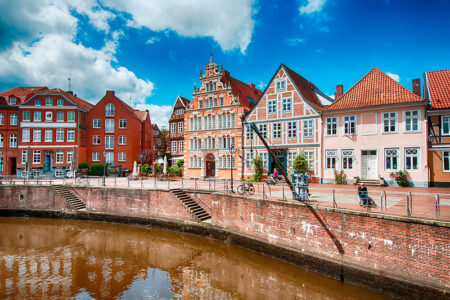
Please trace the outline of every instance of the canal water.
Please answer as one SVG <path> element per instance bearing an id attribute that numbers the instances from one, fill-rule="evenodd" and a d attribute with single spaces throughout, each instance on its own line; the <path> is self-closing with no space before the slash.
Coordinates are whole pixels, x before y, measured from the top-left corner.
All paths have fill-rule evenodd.
<path id="1" fill-rule="evenodd" d="M 126 299 L 385 299 L 386 297 L 361 288 L 342 283 L 283 262 L 239 247 L 216 241 L 186 234 L 150 229 L 142 227 L 107 223 L 50 219 L 16 218 L 0 218 L 0 299 L 50 298 L 57 299 Z"/>

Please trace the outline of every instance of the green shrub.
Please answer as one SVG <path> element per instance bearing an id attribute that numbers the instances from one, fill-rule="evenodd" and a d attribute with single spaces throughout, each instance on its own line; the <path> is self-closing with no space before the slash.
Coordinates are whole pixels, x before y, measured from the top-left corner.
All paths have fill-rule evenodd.
<path id="1" fill-rule="evenodd" d="M 89 169 L 89 166 L 87 162 L 84 162 L 79 165 L 79 169 Z"/>
<path id="2" fill-rule="evenodd" d="M 148 164 L 144 164 L 141 168 L 141 170 L 144 174 L 145 172 L 147 176 L 148 175 L 152 173 L 152 166 Z"/>
<path id="3" fill-rule="evenodd" d="M 168 173 L 171 174 L 175 174 L 177 176 L 182 176 L 182 172 L 180 167 L 176 164 L 172 166 L 168 169 Z"/>
<path id="4" fill-rule="evenodd" d="M 398 170 L 400 171 L 390 173 L 390 177 L 394 179 L 397 183 L 400 186 L 405 187 L 409 186 L 409 182 L 407 178 L 408 178 L 408 174 L 406 171 Z"/>
<path id="5" fill-rule="evenodd" d="M 163 170 L 163 168 L 162 164 L 156 164 L 155 167 L 156 174 L 161 174 Z"/>
<path id="6" fill-rule="evenodd" d="M 91 176 L 103 176 L 104 168 L 104 164 L 100 163 L 96 164 L 92 164 L 89 171 Z"/>
<path id="7" fill-rule="evenodd" d="M 346 175 L 343 169 L 339 173 L 335 168 L 334 170 L 334 175 L 336 184 L 346 184 Z"/>
<path id="8" fill-rule="evenodd" d="M 184 164 L 184 160 L 178 160 L 174 163 L 181 169 Z"/>
<path id="9" fill-rule="evenodd" d="M 306 159 L 303 155 L 297 155 L 294 160 L 293 165 L 293 169 L 298 173 L 306 173 L 308 169 L 308 163 Z"/>
<path id="10" fill-rule="evenodd" d="M 261 180 L 263 171 L 263 162 L 262 157 L 256 157 L 253 161 L 254 169 L 254 173 L 253 178 L 255 182 L 259 182 Z"/>

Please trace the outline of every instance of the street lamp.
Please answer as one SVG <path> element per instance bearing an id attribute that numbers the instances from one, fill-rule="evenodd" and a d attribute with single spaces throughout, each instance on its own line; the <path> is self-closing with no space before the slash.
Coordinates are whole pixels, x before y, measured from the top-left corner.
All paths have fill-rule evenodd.
<path id="1" fill-rule="evenodd" d="M 106 168 L 106 151 L 103 152 L 104 156 L 104 170 L 102 180 L 102 185 L 105 186 L 105 182 Z"/>
<path id="2" fill-rule="evenodd" d="M 229 147 L 228 149 L 230 153 L 230 187 L 230 192 L 234 193 L 233 184 L 233 161 L 234 155 L 233 157 L 233 152 L 237 150 L 238 149 L 234 149 L 234 144 L 231 143 L 231 137 L 230 139 Z"/>

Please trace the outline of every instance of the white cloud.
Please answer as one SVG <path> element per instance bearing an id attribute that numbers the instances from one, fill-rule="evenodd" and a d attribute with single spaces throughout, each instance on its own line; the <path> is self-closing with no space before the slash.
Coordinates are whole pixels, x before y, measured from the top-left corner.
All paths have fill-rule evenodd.
<path id="1" fill-rule="evenodd" d="M 162 39 L 159 37 L 155 36 L 150 38 L 146 41 L 147 42 L 145 43 L 150 45 L 160 41 Z"/>
<path id="2" fill-rule="evenodd" d="M 306 40 L 302 38 L 290 38 L 292 39 L 287 39 L 286 42 L 289 46 L 294 47 L 300 44 L 306 43 L 305 42 Z"/>
<path id="3" fill-rule="evenodd" d="M 300 14 L 310 14 L 321 11 L 326 2 L 326 0 L 307 0 L 307 4 L 305 5 L 300 6 L 299 10 Z"/>
<path id="4" fill-rule="evenodd" d="M 221 47 L 225 51 L 231 50 L 239 48 L 244 54 L 250 42 L 255 24 L 253 16 L 256 12 L 256 0 L 230 0 L 226 1 L 216 0 L 193 0 L 189 1 L 167 0 L 163 1 L 155 0 L 130 0 L 125 2 L 120 0 L 100 0 L 103 5 L 112 9 L 130 14 L 132 18 L 128 23 L 129 26 L 133 26 L 138 28 L 145 27 L 154 31 L 163 31 L 170 30 L 174 31 L 179 35 L 187 37 L 212 37 Z"/>
<path id="5" fill-rule="evenodd" d="M 157 124 L 161 130 L 162 126 L 166 127 L 167 128 L 170 117 L 172 113 L 173 107 L 170 105 L 164 105 L 144 104 L 137 104 L 135 109 L 144 110 L 149 110 L 152 124 Z"/>
<path id="6" fill-rule="evenodd" d="M 265 89 L 266 85 L 264 82 L 260 81 L 257 86 L 259 90 L 260 89 L 262 91 Z"/>
<path id="7" fill-rule="evenodd" d="M 400 81 L 400 78 L 398 74 L 391 73 L 387 72 L 386 74 L 393 79 L 398 82 Z"/>

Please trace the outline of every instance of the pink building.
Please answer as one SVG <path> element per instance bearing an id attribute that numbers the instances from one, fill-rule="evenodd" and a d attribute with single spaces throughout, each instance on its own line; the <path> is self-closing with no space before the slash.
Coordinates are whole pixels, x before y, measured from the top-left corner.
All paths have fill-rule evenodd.
<path id="1" fill-rule="evenodd" d="M 322 157 L 323 157 L 322 182 L 329 183 L 334 180 L 334 170 L 344 170 L 349 181 L 364 180 L 381 183 L 385 181 L 387 185 L 395 185 L 395 181 L 390 178 L 390 173 L 400 170 L 404 170 L 408 172 L 410 180 L 414 186 L 428 186 L 428 179 L 429 169 L 427 165 L 427 123 L 425 113 L 425 100 L 420 95 L 420 89 L 415 89 L 415 93 L 411 92 L 377 68 L 374 68 L 348 91 L 342 96 L 342 86 L 338 86 L 335 102 L 324 109 L 322 118 L 323 130 Z"/>

